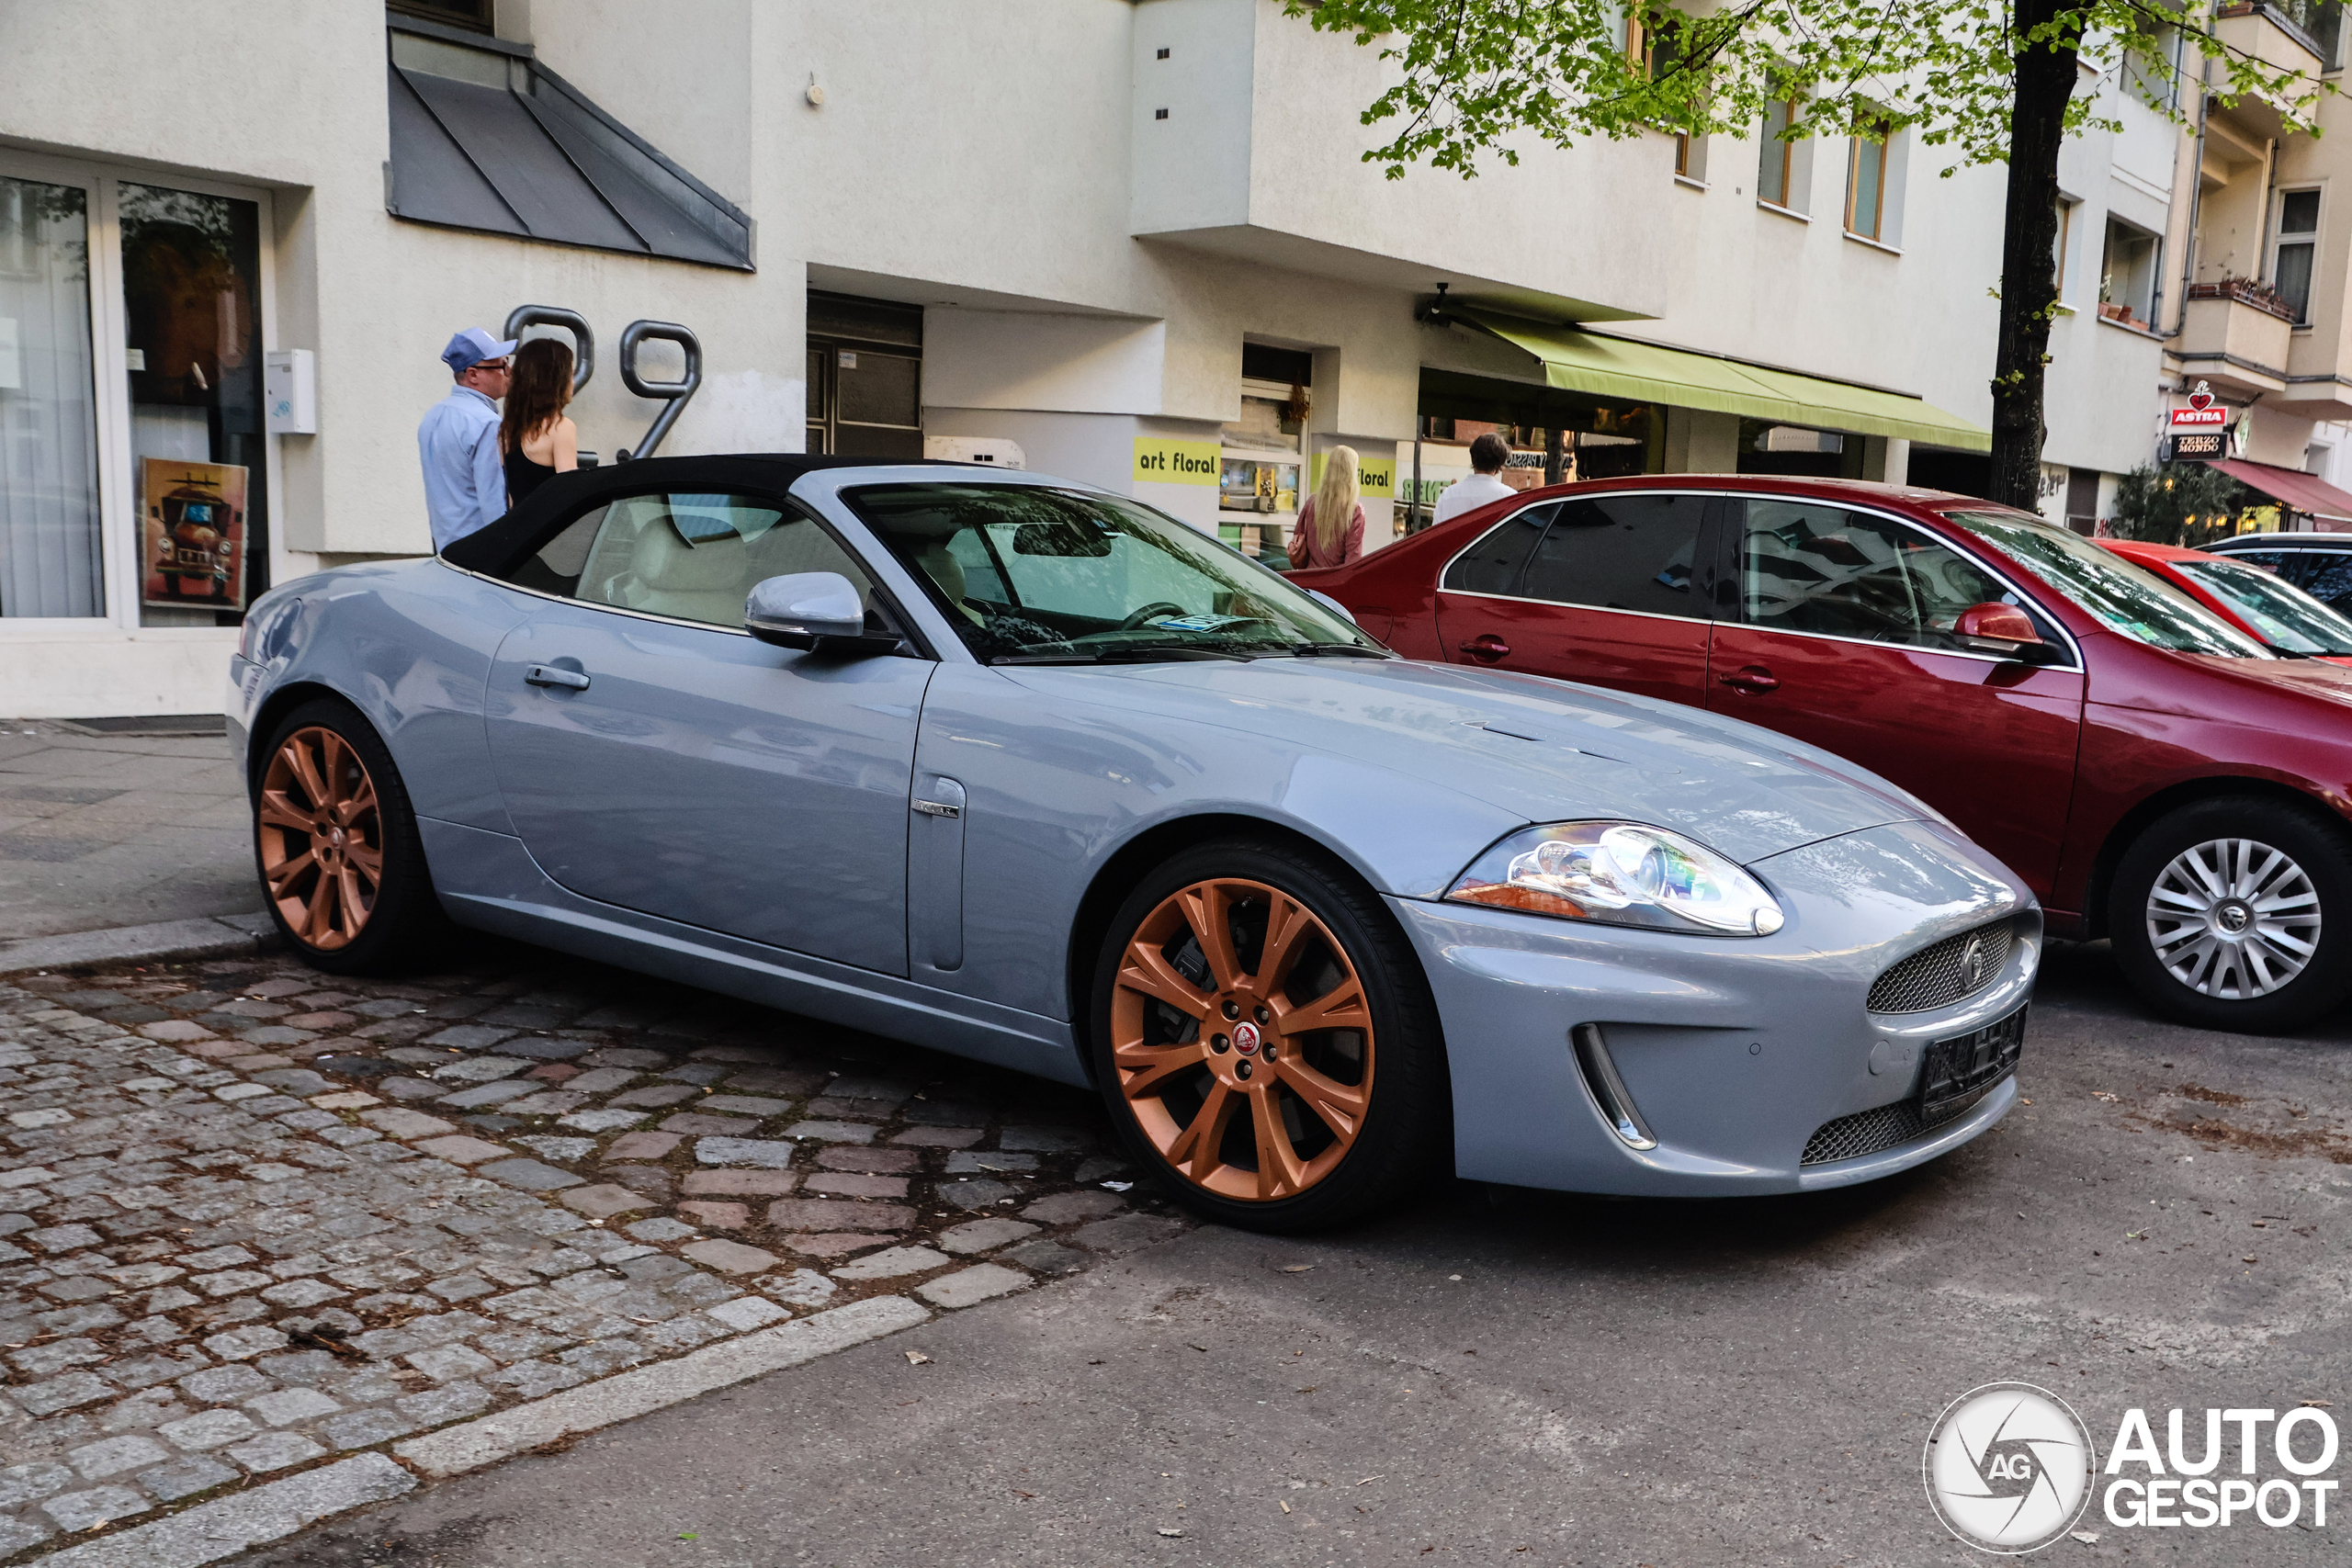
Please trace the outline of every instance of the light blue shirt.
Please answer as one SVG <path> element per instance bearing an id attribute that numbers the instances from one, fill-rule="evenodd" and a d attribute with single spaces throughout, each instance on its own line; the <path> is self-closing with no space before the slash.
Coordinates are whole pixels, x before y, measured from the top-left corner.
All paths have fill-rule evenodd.
<path id="1" fill-rule="evenodd" d="M 474 389 L 459 386 L 427 412 L 417 432 L 432 536 L 436 552 L 499 518 L 506 513 L 506 482 L 498 436 L 501 417 L 495 402 Z"/>

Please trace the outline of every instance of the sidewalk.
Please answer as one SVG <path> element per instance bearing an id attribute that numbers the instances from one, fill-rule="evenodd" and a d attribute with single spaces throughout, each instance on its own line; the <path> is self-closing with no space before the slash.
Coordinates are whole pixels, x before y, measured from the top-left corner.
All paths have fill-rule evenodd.
<path id="1" fill-rule="evenodd" d="M 243 789 L 220 736 L 80 735 L 55 721 L 0 720 L 0 942 L 213 916 L 261 912 Z"/>

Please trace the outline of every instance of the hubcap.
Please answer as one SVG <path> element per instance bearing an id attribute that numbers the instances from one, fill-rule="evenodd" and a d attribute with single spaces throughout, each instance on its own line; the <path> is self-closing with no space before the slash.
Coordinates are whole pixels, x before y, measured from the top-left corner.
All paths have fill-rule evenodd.
<path id="1" fill-rule="evenodd" d="M 299 940 L 318 950 L 330 951 L 347 945 L 364 929 L 379 895 L 382 873 L 381 826 L 373 784 L 356 752 L 339 734 L 320 726 L 293 732 L 272 759 L 264 778 L 256 822 L 263 876 L 270 900 Z"/>
<path id="2" fill-rule="evenodd" d="M 2323 913 L 2315 886 L 2300 864 L 2283 852 L 2255 840 L 2227 838 L 2198 844 L 2176 857 L 2154 881 L 2145 909 L 2148 934 L 2156 955 L 2173 977 L 2198 993 L 2231 1001 L 2258 998 L 2288 986 L 2306 969 L 2319 943 Z"/>
<path id="3" fill-rule="evenodd" d="M 1122 960 L 1111 1005 L 1114 1059 L 1122 1092 L 1144 1135 L 1184 1179 L 1228 1200 L 1263 1201 L 1295 1196 L 1325 1179 L 1345 1158 L 1362 1126 L 1372 1087 L 1374 1034 L 1363 985 L 1351 957 L 1321 920 L 1292 897 L 1264 884 L 1236 878 L 1194 883 L 1161 902 L 1139 926 Z"/>

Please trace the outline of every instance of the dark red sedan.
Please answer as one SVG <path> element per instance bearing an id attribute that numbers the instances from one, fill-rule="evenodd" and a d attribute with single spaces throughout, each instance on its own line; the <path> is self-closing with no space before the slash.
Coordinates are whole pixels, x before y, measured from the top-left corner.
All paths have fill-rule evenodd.
<path id="1" fill-rule="evenodd" d="M 1347 604 L 1364 627 L 1407 655 L 1593 683 L 1745 719 L 1858 761 L 1915 793 L 2010 865 L 2044 902 L 2053 935 L 2111 936 L 2123 971 L 2154 1004 L 2186 1021 L 2258 1032 L 2295 1027 L 2352 995 L 2352 673 L 2322 660 L 2276 659 L 2261 644 L 2124 559 L 2038 517 L 1952 494 L 1856 482 L 1736 476 L 1657 476 L 1531 490 L 1408 538 L 1345 568 L 1293 578 Z"/>

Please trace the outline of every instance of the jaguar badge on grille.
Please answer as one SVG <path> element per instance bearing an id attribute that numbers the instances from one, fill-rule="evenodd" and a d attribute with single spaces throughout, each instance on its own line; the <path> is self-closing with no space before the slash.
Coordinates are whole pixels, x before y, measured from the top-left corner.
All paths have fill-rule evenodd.
<path id="1" fill-rule="evenodd" d="M 1987 959 L 1982 937 L 1972 934 L 1966 943 L 1962 957 L 1962 967 L 1967 988 L 1972 992 L 1983 985 L 1986 976 Z"/>

